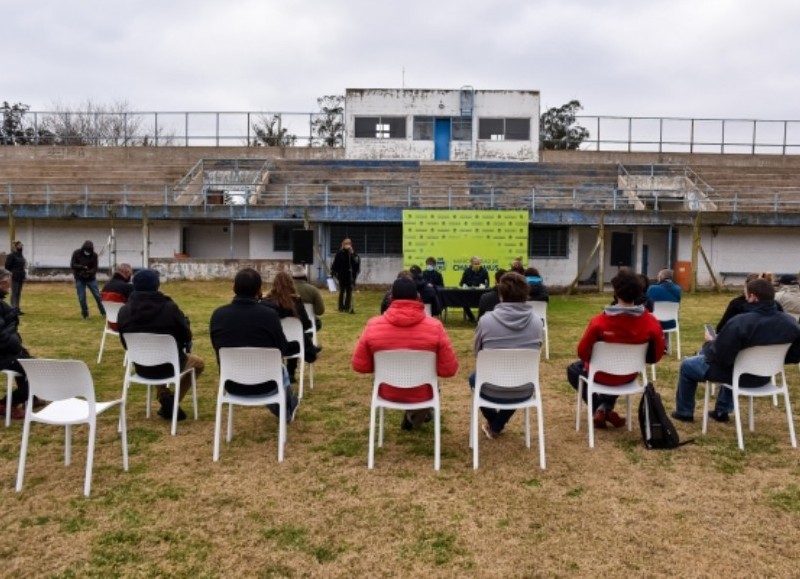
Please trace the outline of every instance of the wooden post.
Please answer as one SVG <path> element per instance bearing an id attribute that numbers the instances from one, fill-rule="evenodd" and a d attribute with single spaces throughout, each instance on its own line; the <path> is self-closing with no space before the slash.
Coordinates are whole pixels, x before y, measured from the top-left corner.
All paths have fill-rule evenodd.
<path id="1" fill-rule="evenodd" d="M 605 267 L 605 260 L 604 241 L 605 237 L 604 220 L 604 213 L 601 213 L 599 225 L 598 240 L 599 248 L 598 261 L 597 292 L 602 293 L 604 289 Z"/>
<path id="2" fill-rule="evenodd" d="M 693 225 L 692 239 L 691 264 L 692 269 L 690 283 L 690 293 L 695 293 L 696 289 L 697 270 L 698 260 L 698 253 L 700 245 L 700 214 L 699 211 L 696 215 Z"/>
<path id="3" fill-rule="evenodd" d="M 142 232 L 143 238 L 142 263 L 142 267 L 147 268 L 149 267 L 149 219 L 147 206 L 143 207 L 142 220 Z"/>
<path id="4" fill-rule="evenodd" d="M 15 219 L 14 210 L 13 206 L 9 205 L 8 208 L 8 229 L 9 241 L 8 246 L 10 251 L 16 238 Z"/>

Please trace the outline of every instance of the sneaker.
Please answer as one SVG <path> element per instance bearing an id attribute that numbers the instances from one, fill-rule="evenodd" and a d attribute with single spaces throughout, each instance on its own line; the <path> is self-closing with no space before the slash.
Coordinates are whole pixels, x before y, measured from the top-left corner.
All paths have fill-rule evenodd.
<path id="1" fill-rule="evenodd" d="M 25 419 L 25 405 L 19 405 L 12 407 L 10 415 L 12 419 L 17 420 L 21 420 Z"/>
<path id="2" fill-rule="evenodd" d="M 496 439 L 498 434 L 494 432 L 491 428 L 488 422 L 484 422 L 481 424 L 481 428 L 484 433 L 488 439 Z"/>
<path id="3" fill-rule="evenodd" d="M 716 410 L 712 410 L 708 412 L 708 416 L 714 420 L 721 423 L 729 423 L 729 414 L 725 412 L 720 412 Z"/>
<path id="4" fill-rule="evenodd" d="M 692 416 L 686 416 L 678 414 L 677 411 L 673 411 L 670 416 L 674 419 L 682 422 L 689 423 L 693 423 L 694 421 L 694 417 Z"/>
<path id="5" fill-rule="evenodd" d="M 604 429 L 606 428 L 606 412 L 603 410 L 596 410 L 593 416 L 593 422 L 595 428 Z"/>
<path id="6" fill-rule="evenodd" d="M 432 412 L 426 408 L 422 410 L 414 410 L 406 412 L 406 418 L 411 422 L 414 427 L 419 427 L 424 423 L 429 422 L 432 418 Z"/>
<path id="7" fill-rule="evenodd" d="M 616 428 L 620 428 L 626 425 L 626 420 L 617 413 L 612 410 L 606 412 L 606 420 L 610 423 Z"/>
<path id="8" fill-rule="evenodd" d="M 161 396 L 159 399 L 161 406 L 157 414 L 164 419 L 171 421 L 172 419 L 173 406 L 175 402 L 174 399 L 174 395 L 170 393 Z M 177 421 L 183 421 L 187 419 L 187 415 L 179 405 L 177 412 Z"/>
<path id="9" fill-rule="evenodd" d="M 409 431 L 413 430 L 414 425 L 413 424 L 409 419 L 407 415 L 404 414 L 403 420 L 401 424 L 401 429 L 405 431 Z"/>

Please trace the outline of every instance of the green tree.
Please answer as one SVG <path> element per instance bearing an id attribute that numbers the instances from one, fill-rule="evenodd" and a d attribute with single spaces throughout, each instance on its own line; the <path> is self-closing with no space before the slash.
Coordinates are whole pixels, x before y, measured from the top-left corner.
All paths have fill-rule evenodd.
<path id="1" fill-rule="evenodd" d="M 0 115 L 2 115 L 2 121 L 0 124 L 0 145 L 21 145 L 52 144 L 53 140 L 53 135 L 47 131 L 41 131 L 37 134 L 35 128 L 27 124 L 25 117 L 30 107 L 24 103 L 9 104 L 5 100 L 0 108 Z"/>
<path id="2" fill-rule="evenodd" d="M 281 126 L 281 119 L 280 115 L 274 114 L 268 117 L 263 115 L 252 126 L 256 136 L 253 140 L 252 146 L 294 146 L 298 136 L 289 133 L 287 128 Z"/>
<path id="3" fill-rule="evenodd" d="M 579 100 L 573 100 L 559 107 L 552 107 L 540 116 L 540 148 L 550 150 L 576 150 L 591 135 L 586 128 L 576 124 L 576 113 L 583 108 Z"/>
<path id="4" fill-rule="evenodd" d="M 332 147 L 339 147 L 343 145 L 344 135 L 344 96 L 340 95 L 327 95 L 316 99 L 321 112 L 314 115 L 312 121 L 313 133 L 319 140 L 323 146 Z"/>

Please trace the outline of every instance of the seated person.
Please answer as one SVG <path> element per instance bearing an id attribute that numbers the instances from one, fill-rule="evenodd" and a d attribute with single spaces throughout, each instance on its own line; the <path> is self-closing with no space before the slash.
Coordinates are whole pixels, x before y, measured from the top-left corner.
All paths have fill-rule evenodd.
<path id="1" fill-rule="evenodd" d="M 381 303 L 380 310 L 381 314 L 384 314 L 391 304 L 392 298 L 392 292 L 391 287 L 384 295 Z M 411 279 L 411 275 L 410 271 L 406 270 L 402 270 L 397 274 L 396 279 L 405 278 Z"/>
<path id="2" fill-rule="evenodd" d="M 422 274 L 424 280 L 428 283 L 435 287 L 444 287 L 444 283 L 442 275 L 437 268 L 437 260 L 433 257 L 426 258 L 426 267 Z"/>
<path id="3" fill-rule="evenodd" d="M 470 267 L 464 270 L 459 285 L 463 288 L 471 288 L 488 287 L 489 283 L 488 270 L 482 266 L 482 262 L 481 258 L 477 256 L 473 256 L 470 261 Z M 464 307 L 464 317 L 473 323 L 477 320 L 469 307 Z"/>
<path id="4" fill-rule="evenodd" d="M 746 276 L 743 289 L 743 293 L 731 300 L 716 327 L 716 333 L 719 334 L 727 322 L 732 318 L 739 314 L 743 313 L 746 309 L 748 303 L 747 298 L 747 284 L 756 279 L 766 279 L 770 281 L 769 274 L 761 272 L 752 272 Z M 783 311 L 782 305 L 776 301 L 776 306 L 779 311 Z"/>
<path id="5" fill-rule="evenodd" d="M 438 317 L 441 312 L 441 308 L 435 287 L 431 284 L 425 281 L 423 277 L 421 268 L 416 265 L 412 265 L 409 271 L 412 279 L 414 281 L 421 300 L 425 304 L 429 304 L 431 308 L 431 315 Z"/>
<path id="6" fill-rule="evenodd" d="M 525 270 L 524 275 L 527 281 L 529 289 L 529 293 L 528 300 L 535 301 L 542 301 L 549 302 L 549 297 L 538 270 L 534 267 L 530 267 Z"/>
<path id="7" fill-rule="evenodd" d="M 510 271 L 521 274 L 521 275 L 525 275 L 525 269 L 522 264 L 522 256 L 513 258 L 511 265 Z"/>
<path id="8" fill-rule="evenodd" d="M 775 301 L 782 306 L 784 312 L 788 313 L 796 317 L 800 316 L 800 288 L 797 276 L 792 274 L 779 276 L 779 290 L 776 294 Z"/>
<path id="9" fill-rule="evenodd" d="M 126 303 L 133 290 L 133 285 L 130 281 L 133 273 L 132 267 L 127 263 L 120 263 L 111 278 L 106 283 L 101 290 L 101 295 L 102 301 Z M 109 329 L 117 331 L 117 323 L 108 322 Z"/>
<path id="10" fill-rule="evenodd" d="M 486 313 L 494 310 L 495 307 L 500 301 L 498 285 L 501 277 L 507 272 L 503 269 L 498 269 L 495 273 L 494 277 L 495 281 L 495 286 L 490 291 L 485 293 L 480 297 L 478 319 Z"/>
<path id="11" fill-rule="evenodd" d="M 636 274 L 641 283 L 642 293 L 634 299 L 634 305 L 643 305 L 648 312 L 652 313 L 654 307 L 653 300 L 647 296 L 646 291 L 649 286 L 649 279 L 644 274 Z M 619 271 L 633 272 L 632 268 L 621 267 Z M 616 297 L 612 300 L 611 305 L 615 305 L 618 303 Z"/>
<path id="12" fill-rule="evenodd" d="M 679 303 L 681 302 L 682 292 L 681 287 L 673 282 L 673 270 L 669 269 L 661 269 L 657 275 L 657 283 L 647 288 L 646 295 L 654 302 L 665 301 Z M 660 321 L 663 330 L 675 329 L 676 323 L 674 320 Z"/>

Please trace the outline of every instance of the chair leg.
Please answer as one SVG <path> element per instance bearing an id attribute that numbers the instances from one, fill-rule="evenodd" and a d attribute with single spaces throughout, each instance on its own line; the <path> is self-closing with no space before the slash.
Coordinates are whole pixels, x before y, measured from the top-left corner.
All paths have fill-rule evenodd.
<path id="1" fill-rule="evenodd" d="M 632 431 L 632 395 L 627 395 L 627 413 L 626 417 L 627 427 L 628 431 Z"/>
<path id="2" fill-rule="evenodd" d="M 791 444 L 793 448 L 797 448 L 797 443 L 792 414 L 789 398 L 788 388 L 784 388 L 784 404 L 786 408 L 786 412 L 788 427 L 790 435 Z"/>
<path id="3" fill-rule="evenodd" d="M 176 436 L 177 430 L 177 418 L 179 405 L 180 389 L 180 378 L 179 376 L 175 384 L 175 388 L 174 395 L 172 412 L 171 431 L 171 436 Z"/>
<path id="4" fill-rule="evenodd" d="M 711 383 L 707 381 L 705 386 L 704 403 L 703 411 L 702 432 L 703 436 L 707 433 L 708 419 L 709 404 L 710 400 L 711 387 Z"/>
<path id="5" fill-rule="evenodd" d="M 734 411 L 736 424 L 737 436 L 737 440 L 738 446 L 740 450 L 744 450 L 743 435 L 742 431 L 741 416 L 741 411 L 738 393 L 734 391 L 733 395 L 734 407 Z"/>
<path id="6" fill-rule="evenodd" d="M 440 470 L 441 456 L 441 441 L 440 408 L 436 407 L 434 410 L 434 426 L 435 430 L 434 435 L 434 468 L 437 472 Z"/>
<path id="7" fill-rule="evenodd" d="M 126 412 L 126 408 L 125 401 L 123 400 L 120 407 L 121 442 L 122 444 L 123 466 L 124 470 L 127 472 L 129 468 L 128 454 L 127 435 Z"/>
<path id="8" fill-rule="evenodd" d="M 384 409 L 382 406 L 378 408 L 379 417 L 378 418 L 378 447 L 383 447 L 384 435 Z"/>
<path id="9" fill-rule="evenodd" d="M 71 463 L 71 438 L 72 430 L 71 425 L 65 425 L 65 466 L 69 466 Z"/>
<path id="10" fill-rule="evenodd" d="M 232 439 L 233 427 L 233 422 L 234 404 L 228 404 L 228 415 L 226 435 L 226 443 L 230 443 Z"/>
<path id="11" fill-rule="evenodd" d="M 546 469 L 545 446 L 545 437 L 543 419 L 543 413 L 541 397 L 536 408 L 537 408 L 537 419 L 538 427 L 539 445 L 540 463 L 540 467 L 543 471 Z"/>
<path id="12" fill-rule="evenodd" d="M 29 413 L 26 413 L 26 417 L 24 422 L 20 452 L 16 485 L 16 492 L 20 492 L 22 490 L 26 460 L 29 437 L 30 429 L 30 422 Z"/>
<path id="13" fill-rule="evenodd" d="M 223 406 L 221 398 L 218 396 L 216 407 L 215 425 L 214 432 L 214 443 L 212 457 L 213 462 L 218 462 L 219 458 L 220 448 L 221 428 L 222 414 L 222 406 Z"/>
<path id="14" fill-rule="evenodd" d="M 525 438 L 526 448 L 530 449 L 531 445 L 530 436 L 530 407 L 526 407 L 524 410 L 525 414 Z"/>
<path id="15" fill-rule="evenodd" d="M 287 406 L 285 393 L 281 390 L 281 394 L 279 404 L 279 417 L 278 440 L 278 462 L 283 462 L 286 437 Z"/>
<path id="16" fill-rule="evenodd" d="M 89 432 L 87 448 L 87 458 L 84 489 L 84 496 L 89 497 L 91 489 L 93 460 L 96 435 L 96 420 L 89 423 Z"/>
<path id="17" fill-rule="evenodd" d="M 297 365 L 300 373 L 299 380 L 298 385 L 299 383 L 298 394 L 298 399 L 302 399 L 304 391 L 304 374 L 305 362 L 302 356 L 298 359 L 298 363 Z"/>
<path id="18" fill-rule="evenodd" d="M 754 397 L 750 396 L 749 399 L 749 417 L 748 415 L 749 423 L 749 428 L 750 432 L 754 432 Z"/>
<path id="19" fill-rule="evenodd" d="M 10 425 L 12 405 L 10 403 L 12 399 L 14 375 L 9 372 L 7 375 L 7 393 L 6 397 L 5 420 L 5 426 L 7 429 Z"/>
<path id="20" fill-rule="evenodd" d="M 191 386 L 192 390 L 193 404 L 194 420 L 196 421 L 198 418 L 198 403 L 197 398 L 196 377 L 196 373 L 194 368 L 192 368 L 191 373 Z"/>
<path id="21" fill-rule="evenodd" d="M 479 464 L 479 435 L 478 431 L 479 427 L 479 406 L 476 400 L 474 400 L 471 411 L 471 433 L 473 456 L 473 469 L 477 471 Z"/>
<path id="22" fill-rule="evenodd" d="M 594 428 L 592 408 L 591 399 L 592 401 L 592 396 L 591 389 L 588 389 L 587 398 L 587 418 L 589 437 L 589 447 L 594 449 Z"/>
<path id="23" fill-rule="evenodd" d="M 376 414 L 376 405 L 373 403 L 370 410 L 370 419 L 368 453 L 368 469 L 373 469 L 374 463 L 375 442 Z"/>
<path id="24" fill-rule="evenodd" d="M 101 363 L 102 355 L 103 354 L 106 337 L 105 327 L 102 335 L 100 347 L 97 362 L 98 364 Z"/>
<path id="25" fill-rule="evenodd" d="M 582 407 L 582 402 L 583 382 L 580 377 L 577 391 L 576 414 L 576 431 L 580 430 L 581 417 Z"/>

